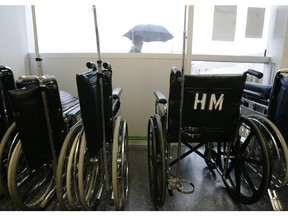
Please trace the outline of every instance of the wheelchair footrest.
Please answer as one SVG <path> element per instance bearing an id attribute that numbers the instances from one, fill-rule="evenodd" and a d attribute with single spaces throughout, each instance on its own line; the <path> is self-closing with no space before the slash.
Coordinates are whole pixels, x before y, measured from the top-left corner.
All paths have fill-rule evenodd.
<path id="1" fill-rule="evenodd" d="M 287 211 L 288 209 L 288 185 L 285 186 L 280 188 L 274 189 L 268 189 L 268 193 L 270 198 L 270 201 L 274 210 L 277 211 Z"/>

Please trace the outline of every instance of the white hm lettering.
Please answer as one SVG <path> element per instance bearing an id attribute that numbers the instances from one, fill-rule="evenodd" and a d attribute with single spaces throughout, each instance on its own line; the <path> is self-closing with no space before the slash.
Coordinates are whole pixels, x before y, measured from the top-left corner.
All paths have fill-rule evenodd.
<path id="1" fill-rule="evenodd" d="M 219 98 L 217 99 L 215 94 L 211 94 L 209 104 L 209 110 L 216 110 L 218 109 L 219 111 L 222 110 L 223 103 L 224 99 L 224 94 L 221 94 Z M 205 93 L 201 95 L 201 98 L 199 93 L 196 93 L 195 95 L 194 106 L 194 110 L 198 109 L 198 105 L 200 104 L 200 109 L 203 110 L 205 109 L 205 107 L 207 99 L 207 94 Z"/>

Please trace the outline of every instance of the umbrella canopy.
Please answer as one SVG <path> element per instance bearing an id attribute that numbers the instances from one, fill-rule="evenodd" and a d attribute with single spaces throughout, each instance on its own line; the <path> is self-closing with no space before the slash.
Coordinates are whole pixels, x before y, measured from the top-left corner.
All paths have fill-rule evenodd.
<path id="1" fill-rule="evenodd" d="M 123 35 L 133 41 L 134 39 L 134 37 L 138 36 L 142 37 L 142 40 L 146 42 L 159 41 L 165 42 L 173 38 L 173 35 L 164 27 L 160 25 L 146 24 L 140 24 L 135 26 L 126 33 Z"/>

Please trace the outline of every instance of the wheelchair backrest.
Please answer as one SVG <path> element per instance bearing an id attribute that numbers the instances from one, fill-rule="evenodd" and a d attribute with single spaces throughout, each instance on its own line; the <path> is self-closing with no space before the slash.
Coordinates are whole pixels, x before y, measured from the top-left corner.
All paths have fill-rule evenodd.
<path id="1" fill-rule="evenodd" d="M 231 141 L 235 136 L 239 118 L 241 100 L 245 79 L 243 75 L 232 75 L 226 76 L 218 75 L 214 76 L 210 75 L 184 75 L 184 91 L 182 115 L 182 124 L 181 126 L 183 134 L 189 135 L 189 140 L 194 141 L 206 142 L 209 141 Z M 181 72 L 172 72 L 170 79 L 169 105 L 168 110 L 168 140 L 172 142 L 178 141 L 179 129 L 181 94 Z"/>
<path id="2" fill-rule="evenodd" d="M 77 85 L 82 117 L 84 127 L 86 136 L 88 150 L 91 155 L 95 155 L 103 145 L 103 139 L 104 141 L 103 133 L 105 129 L 105 137 L 107 142 L 112 140 L 113 119 L 112 118 L 112 90 L 110 78 L 105 76 L 105 74 L 94 71 L 89 71 L 84 73 L 76 75 Z M 101 93 L 103 89 L 103 104 L 105 110 L 102 110 L 101 103 Z M 105 124 L 105 127 L 103 127 L 103 120 Z M 104 115 L 102 115 L 102 111 L 103 111 Z"/>
<path id="3" fill-rule="evenodd" d="M 288 116 L 288 69 L 285 73 L 281 71 L 276 74 L 274 81 L 273 88 L 271 93 L 270 102 L 268 110 L 268 118 L 275 124 L 282 134 L 287 143 L 288 141 L 288 122 L 287 124 Z"/>
<path id="4" fill-rule="evenodd" d="M 25 88 L 9 91 L 9 99 L 11 104 L 13 115 L 16 125 L 16 127 L 20 137 L 22 145 L 29 167 L 33 169 L 39 167 L 52 159 L 51 149 L 50 145 L 49 136 L 51 133 L 56 154 L 59 155 L 66 134 L 65 131 L 65 127 L 57 82 L 53 81 L 41 86 L 30 86 L 29 88 Z M 48 110 L 49 120 L 45 117 L 45 107 Z M 48 131 L 48 120 L 50 124 L 51 131 Z"/>
<path id="5" fill-rule="evenodd" d="M 16 89 L 16 86 L 13 73 L 11 69 L 8 67 L 1 65 L 0 66 L 0 140 L 4 135 L 5 133 L 8 128 L 12 123 L 14 121 L 13 119 L 11 110 L 10 105 L 8 101 L 8 90 L 11 90 Z"/>

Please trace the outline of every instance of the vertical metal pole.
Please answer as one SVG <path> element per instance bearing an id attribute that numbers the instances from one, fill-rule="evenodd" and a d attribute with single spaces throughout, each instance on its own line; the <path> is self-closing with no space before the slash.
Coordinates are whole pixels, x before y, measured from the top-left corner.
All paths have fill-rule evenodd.
<path id="1" fill-rule="evenodd" d="M 52 165 L 54 177 L 55 179 L 57 167 L 57 159 L 54 144 L 52 132 L 52 129 L 49 114 L 48 102 L 47 101 L 46 93 L 43 89 L 45 88 L 45 91 L 47 87 L 45 85 L 41 84 L 40 83 L 41 87 L 41 92 L 44 109 L 45 118 L 46 122 L 48 135 L 50 146 L 52 157 Z"/>
<path id="2" fill-rule="evenodd" d="M 186 33 L 186 23 L 187 9 L 187 5 L 185 5 L 184 14 L 184 21 L 183 40 L 182 56 L 182 74 L 184 74 L 185 56 L 186 50 L 186 36 L 187 38 Z"/>
<path id="3" fill-rule="evenodd" d="M 35 5 L 33 5 L 31 6 L 32 14 L 33 26 L 34 40 L 35 52 L 36 58 L 35 58 L 37 65 L 38 76 L 39 76 L 43 75 L 42 70 L 42 59 L 39 52 L 38 39 L 37 31 L 36 14 L 35 9 Z"/>
<path id="4" fill-rule="evenodd" d="M 94 21 L 95 25 L 96 39 L 97 51 L 98 57 L 98 61 L 101 61 L 100 48 L 100 42 L 99 33 L 97 20 L 96 7 L 97 6 L 93 5 L 93 9 Z"/>
<path id="5" fill-rule="evenodd" d="M 94 21 L 95 25 L 96 39 L 97 48 L 98 58 L 97 65 L 98 63 L 98 71 L 97 73 L 101 76 L 97 76 L 99 77 L 100 100 L 101 109 L 102 123 L 101 121 L 103 130 L 102 132 L 103 140 L 103 146 L 102 150 L 103 154 L 103 160 L 105 177 L 106 189 L 109 190 L 110 188 L 110 178 L 108 166 L 107 148 L 106 143 L 105 121 L 104 102 L 103 82 L 102 64 L 100 52 L 100 43 L 98 27 L 97 18 L 96 7 L 94 4 L 93 7 Z"/>
<path id="6" fill-rule="evenodd" d="M 182 129 L 182 113 L 183 109 L 184 91 L 184 68 L 185 60 L 186 42 L 186 19 L 187 9 L 187 5 L 185 5 L 184 16 L 184 24 L 183 39 L 183 43 L 182 62 L 182 72 L 181 76 L 182 76 L 179 81 L 181 82 L 181 96 L 180 101 L 179 118 L 179 126 L 178 145 L 178 156 L 177 167 L 177 171 L 176 173 L 177 179 L 179 178 L 180 166 L 181 145 Z"/>

